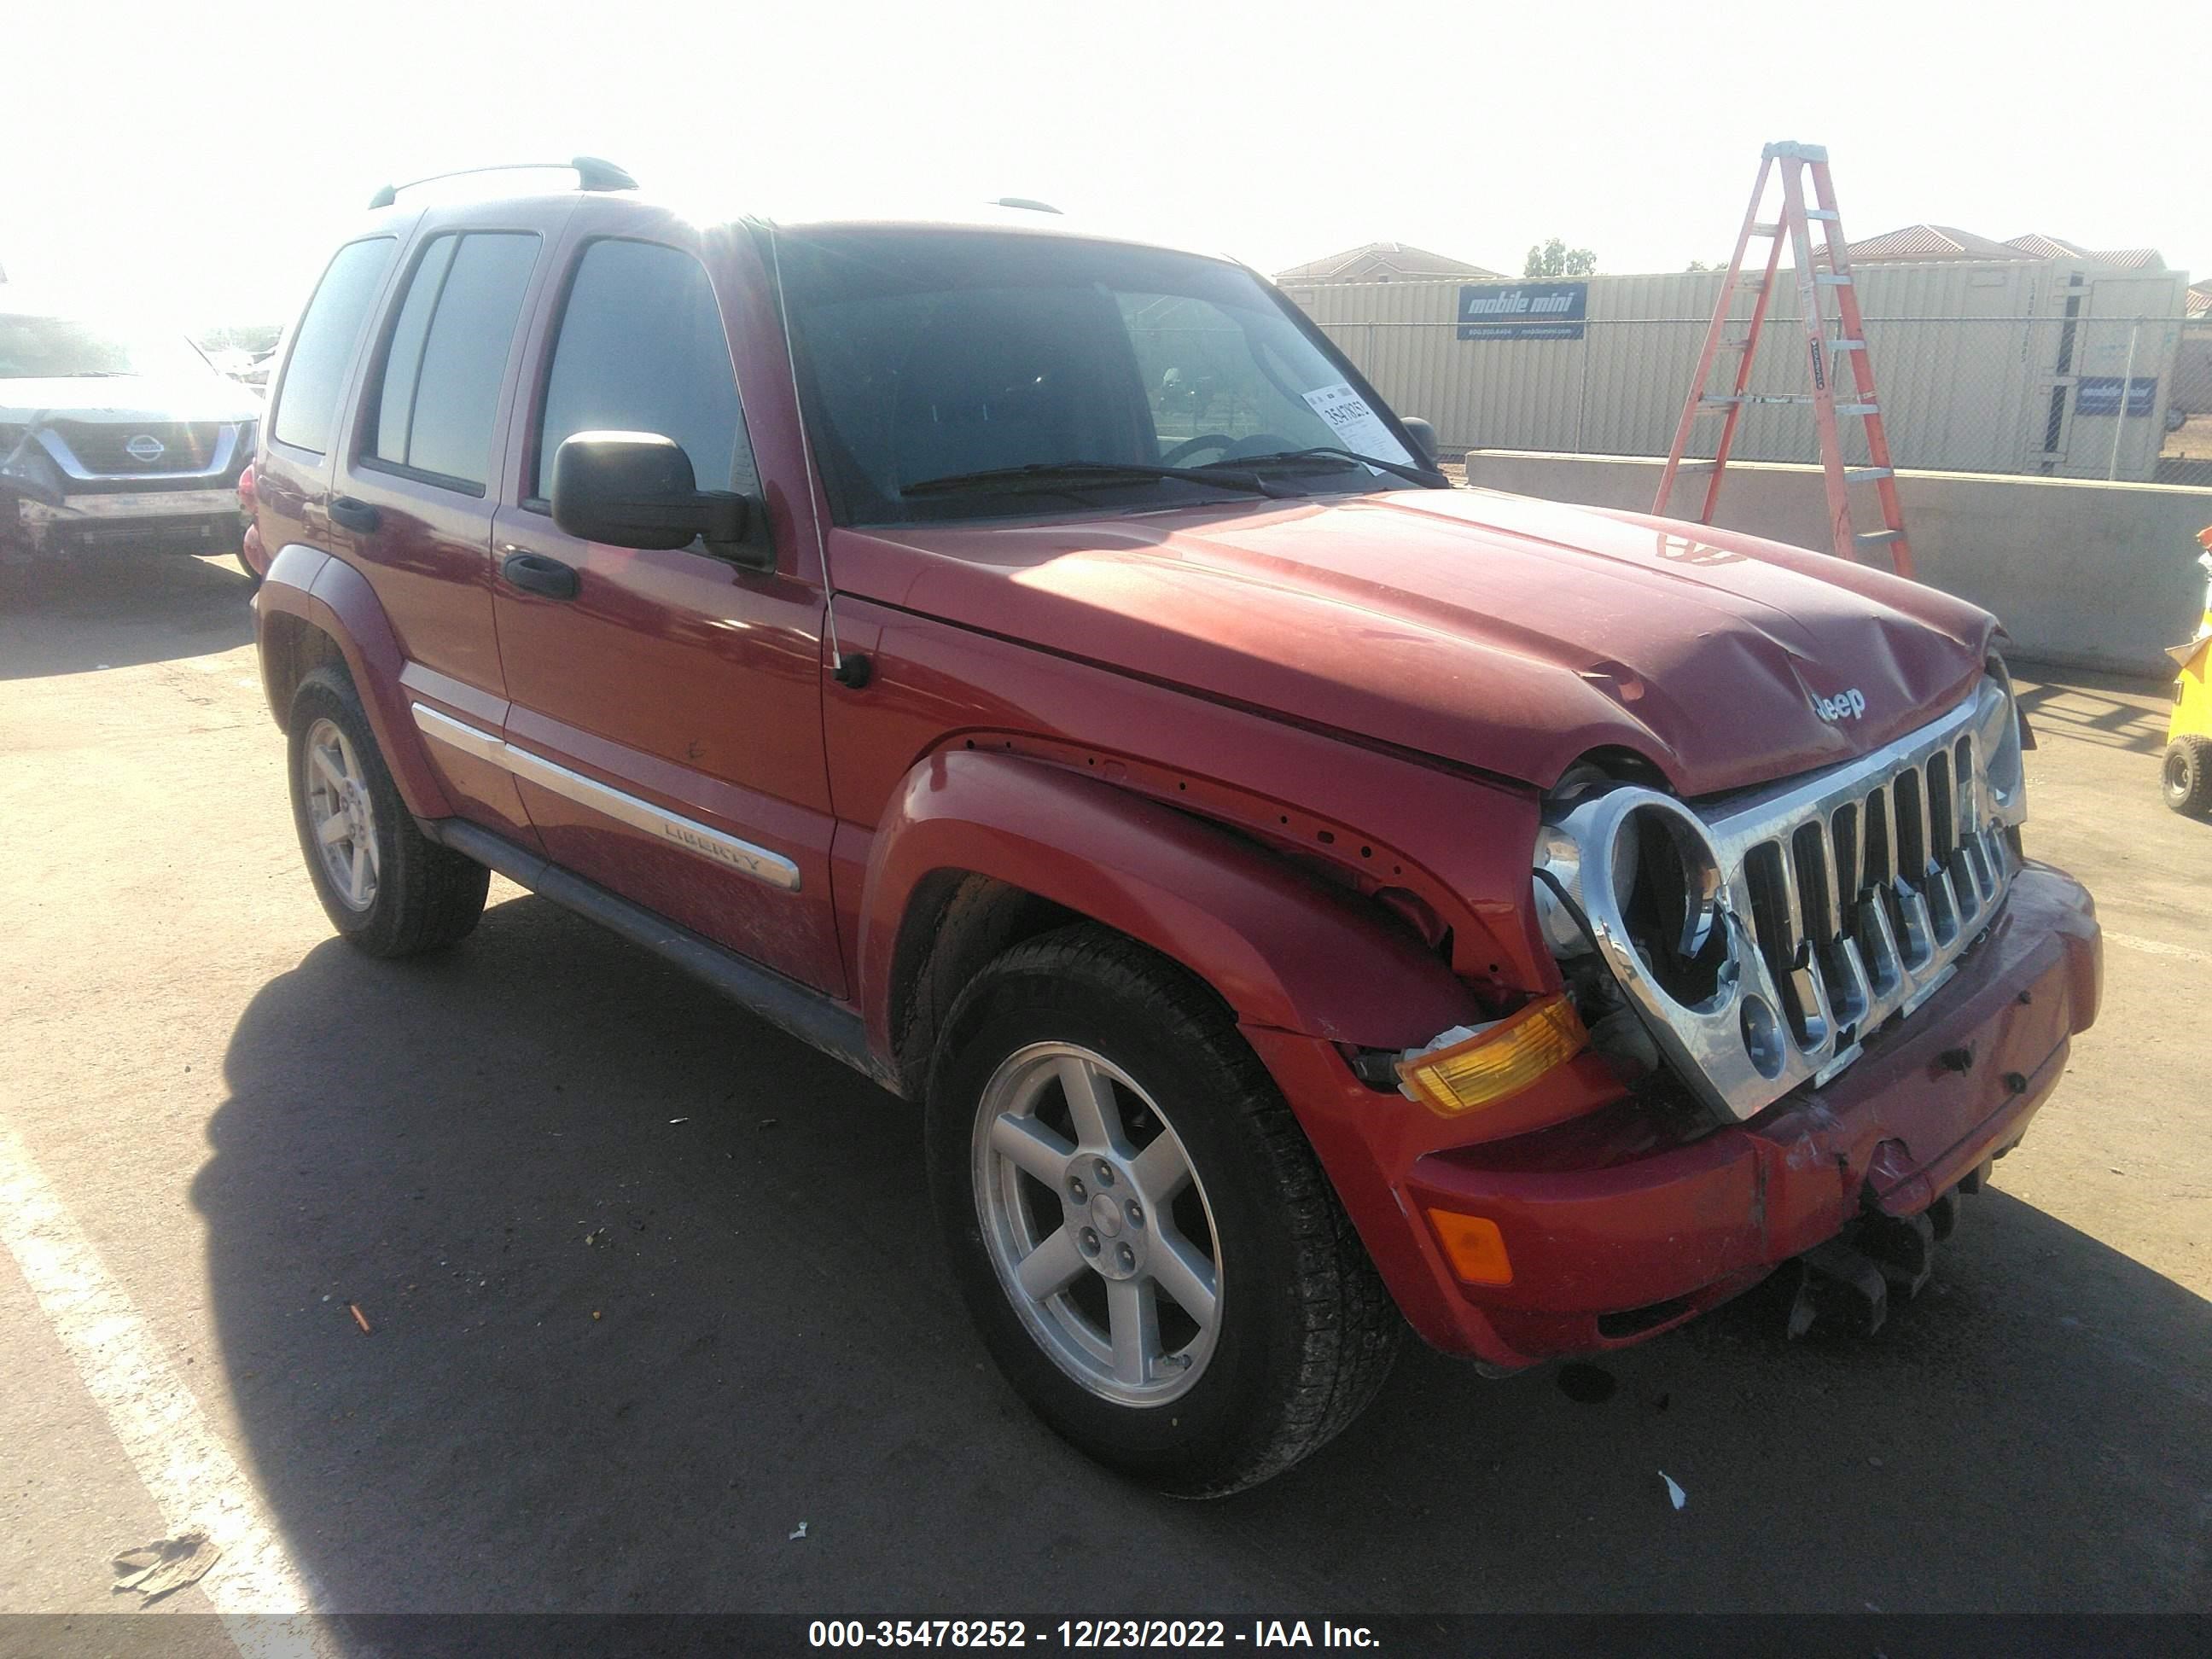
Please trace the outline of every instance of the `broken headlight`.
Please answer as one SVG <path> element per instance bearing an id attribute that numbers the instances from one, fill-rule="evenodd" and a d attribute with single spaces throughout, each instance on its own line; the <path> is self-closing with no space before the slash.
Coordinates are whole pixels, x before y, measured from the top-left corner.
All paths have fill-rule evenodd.
<path id="1" fill-rule="evenodd" d="M 1647 974 L 1678 1001 L 1692 1006 L 1712 997 L 1729 956 L 1722 871 L 1718 854 L 1700 820 L 1679 803 L 1653 791 L 1632 787 L 1607 795 L 1583 794 L 1548 811 L 1535 850 L 1535 902 L 1547 941 L 1564 960 L 1598 949 L 1609 952 L 1632 951 Z"/>
<path id="2" fill-rule="evenodd" d="M 2018 826 L 2027 817 L 2026 787 L 2021 719 L 2008 674 L 2001 659 L 1990 659 L 1990 670 L 1978 690 L 1974 717 L 1977 756 L 1990 812 L 2006 826 Z"/>
<path id="3" fill-rule="evenodd" d="M 1540 923 L 1588 1028 L 1593 1048 L 1613 1058 L 1631 1078 L 1656 1071 L 1661 1059 L 1647 1024 L 1623 994 L 1622 975 L 1635 971 L 1677 1004 L 1693 1006 L 1721 1002 L 1736 975 L 1724 878 L 1718 853 L 1703 823 L 1674 799 L 1647 788 L 1607 782 L 1567 790 L 1547 803 L 1534 854 L 1534 896 Z"/>

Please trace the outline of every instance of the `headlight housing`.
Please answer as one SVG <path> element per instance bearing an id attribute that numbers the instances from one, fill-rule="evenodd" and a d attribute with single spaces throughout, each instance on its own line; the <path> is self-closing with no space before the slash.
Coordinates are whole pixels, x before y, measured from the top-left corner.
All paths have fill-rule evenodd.
<path id="1" fill-rule="evenodd" d="M 1991 658 L 1989 671 L 1978 690 L 1974 717 L 1980 780 L 1990 813 L 2007 826 L 2017 826 L 2026 819 L 2027 805 L 2023 747 L 2018 708 L 2008 672 L 2001 659 Z"/>
<path id="2" fill-rule="evenodd" d="M 1617 972 L 1626 967 L 1685 1007 L 1712 1004 L 1731 976 L 1727 886 L 1719 851 L 1697 814 L 1672 797 L 1644 787 L 1626 787 L 1583 797 L 1543 825 L 1537 848 L 1537 905 L 1548 939 L 1563 958 L 1585 953 L 1594 946 Z"/>
<path id="3" fill-rule="evenodd" d="M 1862 1039 L 1893 1018 L 1906 1018 L 1942 985 L 1995 915 L 2020 862 L 2013 830 L 2027 815 L 2021 730 L 2003 665 L 1994 659 L 1974 694 L 1917 730 L 1842 764 L 1691 805 L 1641 784 L 1576 778 L 1547 802 L 1534 853 L 1536 916 L 1599 1046 L 1625 1001 L 1677 1077 L 1722 1123 L 1751 1117 L 1801 1084 L 1824 1085 L 1858 1057 Z"/>

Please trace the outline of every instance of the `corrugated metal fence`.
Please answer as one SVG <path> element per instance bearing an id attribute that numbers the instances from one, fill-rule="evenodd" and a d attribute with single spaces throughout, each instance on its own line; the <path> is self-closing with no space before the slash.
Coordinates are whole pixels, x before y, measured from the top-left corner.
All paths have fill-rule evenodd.
<path id="1" fill-rule="evenodd" d="M 2168 430 L 2194 411 L 2174 402 L 2185 281 L 2180 275 L 2116 274 L 2091 265 L 2024 262 L 1872 265 L 1856 273 L 1892 449 L 1899 466 L 1936 470 L 2212 483 L 2212 453 L 2192 463 Z M 1588 278 L 1580 325 L 1545 326 L 1555 337 L 1512 337 L 1478 305 L 1462 312 L 1462 295 L 1492 301 L 1528 283 L 1423 282 L 1286 286 L 1285 291 L 1341 346 L 1397 410 L 1431 419 L 1443 446 L 1628 456 L 1667 453 L 1723 276 L 1721 272 Z M 1753 392 L 1804 392 L 1808 379 L 1795 285 L 1785 270 L 1779 277 L 1749 383 Z M 1810 410 L 1802 405 L 1753 405 L 1739 427 L 1735 455 L 1745 460 L 1816 461 L 1818 446 Z M 1850 460 L 1863 460 L 1862 423 L 1843 421 Z M 1702 421 L 1692 453 L 1707 455 L 1719 422 Z"/>

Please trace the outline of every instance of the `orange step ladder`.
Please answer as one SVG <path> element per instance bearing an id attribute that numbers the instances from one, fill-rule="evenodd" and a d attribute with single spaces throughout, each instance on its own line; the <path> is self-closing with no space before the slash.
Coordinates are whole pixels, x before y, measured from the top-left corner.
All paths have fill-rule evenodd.
<path id="1" fill-rule="evenodd" d="M 1787 142 L 1765 145 L 1747 213 L 1734 252 L 1659 486 L 1653 513 L 1667 517 L 1678 478 L 1703 473 L 1707 479 L 1695 522 L 1711 525 L 1723 473 L 1746 407 L 1759 404 L 1811 404 L 1818 430 L 1833 552 L 1848 560 L 1886 547 L 1895 573 L 1911 579 L 1914 570 L 1855 286 L 1824 146 Z M 1805 393 L 1754 393 L 1749 390 L 1753 359 L 1768 312 L 1785 237 L 1792 251 L 1812 390 Z M 1855 533 L 1849 492 L 1869 483 L 1877 491 L 1882 528 Z M 1853 416 L 1863 420 L 1869 465 L 1846 465 L 1837 422 Z M 1722 422 L 1711 459 L 1685 459 L 1698 420 L 1717 416 Z M 1771 176 L 1778 172 L 1783 198 L 1778 220 L 1760 220 Z M 1735 359 L 1727 392 L 1711 390 L 1712 370 L 1725 353 Z M 1745 275 L 1746 255 L 1755 239 L 1768 242 L 1762 270 Z M 1850 359 L 1853 392 L 1839 403 L 1836 384 L 1843 359 Z M 1825 266 L 1817 263 L 1810 227 L 1818 222 L 1824 233 Z M 1748 319 L 1738 319 L 1735 306 L 1745 295 L 1755 295 Z M 1828 316 L 1821 297 L 1832 292 L 1836 313 Z M 1806 175 L 1810 173 L 1812 206 L 1807 204 Z"/>

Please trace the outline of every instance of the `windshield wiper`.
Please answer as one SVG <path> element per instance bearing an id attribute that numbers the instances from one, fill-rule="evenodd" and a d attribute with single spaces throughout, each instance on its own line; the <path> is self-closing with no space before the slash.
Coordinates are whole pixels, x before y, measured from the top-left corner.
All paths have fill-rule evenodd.
<path id="1" fill-rule="evenodd" d="M 1253 472 L 1131 463 L 1063 461 L 968 471 L 926 479 L 901 488 L 901 496 L 909 497 L 976 489 L 1069 493 L 1073 488 L 1086 483 L 1104 484 L 1175 479 L 1280 499 L 1287 493 L 1269 485 Z"/>
<path id="2" fill-rule="evenodd" d="M 1430 487 L 1449 486 L 1449 482 L 1436 468 L 1395 462 L 1334 447 L 1313 447 L 1293 451 L 1234 458 L 1201 465 L 1200 471 L 1218 467 L 1245 469 L 1256 473 L 1262 469 L 1339 471 L 1352 464 L 1365 465 Z"/>

